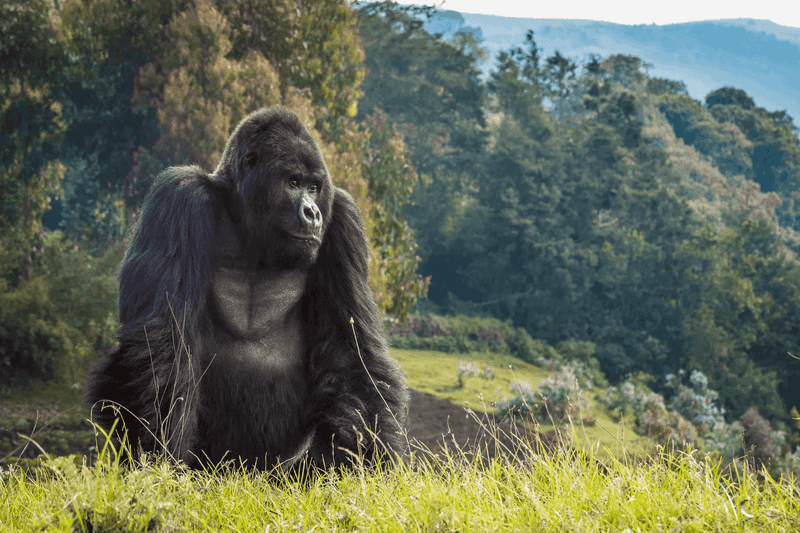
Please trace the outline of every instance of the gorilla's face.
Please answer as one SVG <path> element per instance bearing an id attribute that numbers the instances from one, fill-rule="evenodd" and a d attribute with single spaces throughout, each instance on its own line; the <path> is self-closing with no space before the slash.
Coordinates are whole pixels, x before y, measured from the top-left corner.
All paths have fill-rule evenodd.
<path id="1" fill-rule="evenodd" d="M 310 267 L 316 260 L 324 235 L 332 205 L 333 185 L 318 147 L 296 115 L 271 115 L 268 121 L 256 113 L 239 126 L 234 136 L 247 140 L 245 145 L 239 145 L 239 165 L 234 174 L 239 198 L 231 205 L 239 205 L 242 213 L 237 214 L 244 223 L 244 251 L 259 268 L 273 270 Z"/>

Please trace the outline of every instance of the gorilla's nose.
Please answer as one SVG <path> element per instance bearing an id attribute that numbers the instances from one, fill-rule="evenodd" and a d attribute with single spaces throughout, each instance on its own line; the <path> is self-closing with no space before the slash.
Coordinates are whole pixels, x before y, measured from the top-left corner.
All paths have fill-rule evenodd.
<path id="1" fill-rule="evenodd" d="M 321 212 L 312 199 L 308 197 L 303 197 L 300 202 L 298 215 L 301 225 L 309 229 L 312 233 L 317 234 L 321 229 L 322 221 Z"/>

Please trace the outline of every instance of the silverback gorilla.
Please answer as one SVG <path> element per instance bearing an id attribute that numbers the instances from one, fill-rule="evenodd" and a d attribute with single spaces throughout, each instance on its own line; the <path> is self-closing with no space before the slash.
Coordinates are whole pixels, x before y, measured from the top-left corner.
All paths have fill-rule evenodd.
<path id="1" fill-rule="evenodd" d="M 318 467 L 346 466 L 356 453 L 368 462 L 386 449 L 402 453 L 408 393 L 402 371 L 388 353 L 381 318 L 368 283 L 368 245 L 361 215 L 351 196 L 333 185 L 318 146 L 295 114 L 277 105 L 251 114 L 233 131 L 213 175 L 195 166 L 172 167 L 160 174 L 152 185 L 120 269 L 118 344 L 92 365 L 86 378 L 85 399 L 92 406 L 94 421 L 107 431 L 118 417 L 117 439 L 124 428 L 134 451 L 161 451 L 196 468 L 230 458 L 261 469 L 302 460 Z M 351 328 L 352 317 L 360 354 Z"/>

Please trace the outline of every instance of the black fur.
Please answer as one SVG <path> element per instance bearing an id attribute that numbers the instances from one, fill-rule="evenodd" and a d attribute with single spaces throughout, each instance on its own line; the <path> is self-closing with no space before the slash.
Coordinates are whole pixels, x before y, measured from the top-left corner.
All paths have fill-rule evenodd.
<path id="1" fill-rule="evenodd" d="M 299 455 L 318 467 L 349 464 L 352 451 L 370 462 L 384 449 L 404 451 L 404 427 L 408 398 L 403 373 L 388 351 L 379 313 L 368 284 L 368 244 L 358 207 L 345 191 L 334 187 L 315 142 L 295 114 L 278 106 L 258 111 L 241 122 L 229 141 L 213 175 L 195 166 L 170 168 L 155 178 L 119 272 L 120 287 L 118 344 L 90 368 L 85 385 L 85 400 L 92 405 L 94 421 L 107 430 L 119 415 L 134 450 L 165 452 L 193 466 L 219 461 L 223 455 L 262 467 Z M 289 273 L 287 287 L 304 291 L 285 322 L 298 325 L 294 330 L 268 331 L 274 346 L 302 346 L 296 363 L 264 362 L 263 353 L 238 349 L 254 342 L 234 338 L 212 301 L 214 277 L 219 267 L 228 267 L 248 280 L 266 273 Z M 361 359 L 350 326 L 352 316 Z M 235 287 L 256 287 L 246 280 Z"/>

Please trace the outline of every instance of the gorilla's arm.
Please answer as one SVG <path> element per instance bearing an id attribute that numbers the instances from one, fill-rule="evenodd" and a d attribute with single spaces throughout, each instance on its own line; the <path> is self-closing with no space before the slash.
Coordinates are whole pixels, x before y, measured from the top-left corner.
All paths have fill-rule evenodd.
<path id="1" fill-rule="evenodd" d="M 211 177 L 196 166 L 170 168 L 157 177 L 145 200 L 144 207 L 119 272 L 120 290 L 119 304 L 121 333 L 137 330 L 155 318 L 162 318 L 170 312 L 164 295 L 169 295 L 171 305 L 176 317 L 186 321 L 187 331 L 194 331 L 199 317 L 195 312 L 204 302 L 210 276 L 211 253 L 214 240 L 215 216 L 219 203 Z"/>
<path id="2" fill-rule="evenodd" d="M 197 167 L 172 167 L 157 177 L 145 200 L 144 206 L 119 272 L 120 289 L 119 296 L 120 328 L 117 335 L 118 344 L 90 368 L 85 385 L 85 399 L 93 406 L 93 417 L 103 427 L 110 427 L 116 414 L 110 408 L 101 409 L 102 400 L 109 400 L 122 406 L 121 414 L 135 453 L 140 442 L 144 450 L 156 450 L 164 446 L 174 457 L 190 461 L 187 454 L 196 433 L 197 411 L 197 385 L 200 375 L 200 315 L 199 310 L 203 309 L 209 282 L 215 215 L 220 203 L 212 177 Z"/>
<path id="3" fill-rule="evenodd" d="M 348 463 L 348 454 L 334 448 L 345 448 L 357 453 L 360 432 L 363 437 L 360 447 L 368 462 L 382 448 L 381 443 L 390 449 L 402 453 L 406 442 L 401 430 L 405 425 L 408 394 L 403 373 L 399 366 L 389 355 L 379 311 L 368 283 L 368 242 L 358 207 L 348 193 L 336 187 L 331 217 L 317 260 L 309 276 L 307 303 L 315 336 L 310 364 L 314 397 L 308 412 L 308 423 L 316 428 L 308 454 L 316 464 Z M 375 443 L 364 427 L 365 422 L 370 430 L 376 433 L 380 443 Z M 358 343 L 358 351 L 350 322 L 352 316 Z"/>

